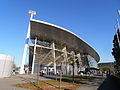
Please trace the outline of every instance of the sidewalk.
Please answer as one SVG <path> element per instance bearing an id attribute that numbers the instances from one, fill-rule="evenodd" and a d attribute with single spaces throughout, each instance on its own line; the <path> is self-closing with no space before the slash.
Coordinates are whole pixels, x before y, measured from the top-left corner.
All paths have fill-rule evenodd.
<path id="1" fill-rule="evenodd" d="M 14 75 L 16 76 L 12 76 L 7 78 L 0 78 L 0 90 L 31 90 L 29 89 L 20 88 L 13 86 L 16 84 L 22 83 L 26 83 L 31 81 L 32 82 L 36 81 L 37 79 L 36 75 Z M 85 83 L 83 82 L 85 84 L 80 84 L 80 88 L 76 89 L 79 90 L 97 90 L 97 89 L 104 79 L 100 78 L 97 78 L 95 79 L 90 82 Z M 43 77 L 39 77 L 39 80 L 50 80 Z"/>
<path id="2" fill-rule="evenodd" d="M 81 87 L 76 90 L 97 90 L 98 87 L 94 86 L 81 86 Z"/>
<path id="3" fill-rule="evenodd" d="M 18 88 L 13 85 L 20 83 L 26 83 L 32 81 L 36 81 L 37 77 L 34 75 L 17 75 L 13 76 L 5 78 L 0 78 L 0 90 L 28 90 L 30 89 Z M 38 79 L 43 80 L 47 80 L 45 78 L 41 77 Z"/>

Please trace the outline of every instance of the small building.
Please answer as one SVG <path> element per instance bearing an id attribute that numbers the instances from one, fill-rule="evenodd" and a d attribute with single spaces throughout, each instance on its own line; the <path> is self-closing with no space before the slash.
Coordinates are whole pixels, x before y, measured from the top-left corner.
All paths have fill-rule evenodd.
<path id="1" fill-rule="evenodd" d="M 3 54 L 0 54 L 0 78 L 5 77 L 9 77 L 12 73 L 13 64 L 14 58 L 15 57 Z"/>

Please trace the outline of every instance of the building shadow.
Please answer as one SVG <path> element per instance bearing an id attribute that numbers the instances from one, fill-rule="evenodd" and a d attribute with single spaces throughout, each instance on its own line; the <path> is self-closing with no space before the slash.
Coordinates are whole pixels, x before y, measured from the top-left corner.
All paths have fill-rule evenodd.
<path id="1" fill-rule="evenodd" d="M 108 77 L 107 77 L 100 86 L 97 90 L 120 90 L 120 78 L 117 77 L 113 75 L 112 75 Z"/>

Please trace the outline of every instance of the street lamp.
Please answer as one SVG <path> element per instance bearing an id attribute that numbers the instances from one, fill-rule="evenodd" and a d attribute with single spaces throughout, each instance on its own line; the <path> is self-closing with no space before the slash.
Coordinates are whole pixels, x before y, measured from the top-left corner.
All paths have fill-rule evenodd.
<path id="1" fill-rule="evenodd" d="M 118 10 L 118 14 L 120 17 L 120 10 Z"/>
<path id="2" fill-rule="evenodd" d="M 116 21 L 117 21 L 117 27 L 115 26 L 116 33 L 119 46 L 120 49 L 120 43 L 119 34 L 118 34 L 120 30 L 120 26 L 118 18 Z M 117 11 L 119 16 L 120 18 L 120 10 Z M 117 31 L 118 29 L 118 33 Z"/>

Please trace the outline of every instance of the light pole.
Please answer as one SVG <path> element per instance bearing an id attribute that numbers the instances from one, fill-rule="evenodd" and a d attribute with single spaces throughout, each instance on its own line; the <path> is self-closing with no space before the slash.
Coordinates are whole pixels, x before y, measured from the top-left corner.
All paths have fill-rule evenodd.
<path id="1" fill-rule="evenodd" d="M 22 61 L 20 69 L 20 72 L 18 73 L 23 74 L 25 73 L 24 70 L 24 66 L 26 58 L 27 53 L 28 45 L 30 34 L 30 21 L 29 23 L 28 30 L 25 43 L 24 50 L 23 54 Z M 32 20 L 33 16 L 36 15 L 36 12 L 31 10 L 30 9 L 28 13 L 30 14 L 30 20 Z"/>
<path id="2" fill-rule="evenodd" d="M 120 10 L 118 10 L 118 14 L 120 17 Z"/>
<path id="3" fill-rule="evenodd" d="M 118 18 L 116 21 L 117 21 L 117 27 L 115 26 L 116 33 L 119 46 L 120 49 L 120 43 L 119 34 L 118 34 L 120 30 L 120 26 Z M 120 10 L 117 11 L 119 16 L 120 18 Z"/>
<path id="4" fill-rule="evenodd" d="M 120 49 L 120 40 L 119 40 L 119 35 L 118 35 L 119 31 L 118 30 L 119 29 L 119 27 L 118 28 L 115 26 L 115 31 L 116 31 L 117 39 L 118 40 L 118 45 Z M 117 31 L 118 31 L 118 32 Z"/>

